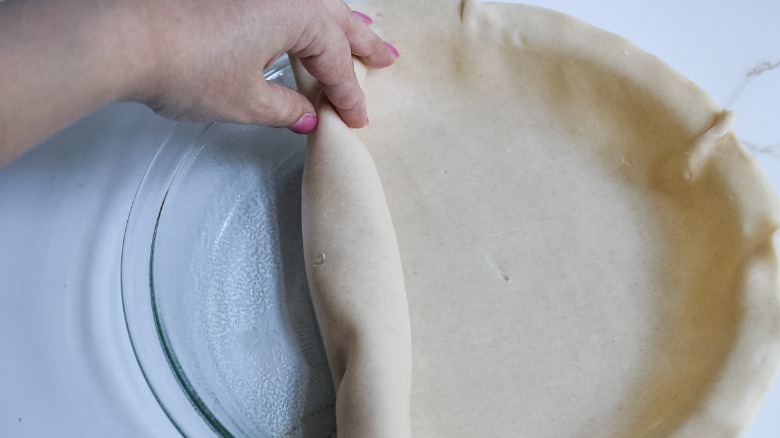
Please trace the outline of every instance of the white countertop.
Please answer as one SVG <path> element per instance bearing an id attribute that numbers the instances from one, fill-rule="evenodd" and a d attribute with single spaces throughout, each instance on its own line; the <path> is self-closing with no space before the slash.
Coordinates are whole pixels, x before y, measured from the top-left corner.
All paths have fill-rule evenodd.
<path id="1" fill-rule="evenodd" d="M 120 293 L 120 256 L 124 228 L 131 201 L 146 167 L 173 124 L 137 104 L 114 104 L 95 112 L 0 171 L 0 413 L 0 436 L 174 436 L 178 434 L 155 401 L 135 361 L 124 324 Z M 772 0 L 698 2 L 665 0 L 606 3 L 592 0 L 541 0 L 527 2 L 569 13 L 602 28 L 620 34 L 647 51 L 657 55 L 708 92 L 720 105 L 737 111 L 735 131 L 760 162 L 778 193 L 780 184 L 780 2 Z M 776 382 L 744 437 L 780 437 L 780 382 Z"/>

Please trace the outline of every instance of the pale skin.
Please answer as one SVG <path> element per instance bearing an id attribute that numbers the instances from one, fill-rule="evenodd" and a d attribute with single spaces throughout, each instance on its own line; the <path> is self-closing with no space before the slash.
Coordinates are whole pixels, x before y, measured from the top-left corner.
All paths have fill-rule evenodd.
<path id="1" fill-rule="evenodd" d="M 209 0 L 0 0 L 0 164 L 6 163 L 69 124 L 110 101 L 137 101 L 148 105 L 162 115 L 176 119 L 213 120 L 286 127 L 305 134 L 316 127 L 316 114 L 312 103 L 297 91 L 263 80 L 262 70 L 285 52 L 300 58 L 304 67 L 322 84 L 323 91 L 347 125 L 356 129 L 368 123 L 364 97 L 353 71 L 352 55 L 373 68 L 391 65 L 398 54 L 367 27 L 366 18 L 355 15 L 341 0 L 233 0 L 228 2 Z"/>

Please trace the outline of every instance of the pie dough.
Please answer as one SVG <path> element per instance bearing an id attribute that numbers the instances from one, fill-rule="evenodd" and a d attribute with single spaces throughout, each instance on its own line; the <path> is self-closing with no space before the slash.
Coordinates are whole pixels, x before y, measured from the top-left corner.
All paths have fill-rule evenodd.
<path id="1" fill-rule="evenodd" d="M 311 136 L 303 183 L 303 227 L 308 279 L 336 387 L 339 437 L 735 436 L 746 425 L 776 371 L 780 352 L 780 299 L 774 237 L 780 221 L 776 199 L 756 164 L 729 129 L 733 114 L 718 107 L 704 92 L 659 60 L 625 40 L 559 13 L 529 6 L 462 1 L 404 1 L 360 3 L 360 9 L 375 18 L 374 29 L 403 53 L 393 67 L 365 72 L 361 67 L 371 124 L 355 131 L 344 126 L 325 100 L 319 101 L 320 128 Z M 310 78 L 299 75 L 302 88 L 314 92 Z"/>

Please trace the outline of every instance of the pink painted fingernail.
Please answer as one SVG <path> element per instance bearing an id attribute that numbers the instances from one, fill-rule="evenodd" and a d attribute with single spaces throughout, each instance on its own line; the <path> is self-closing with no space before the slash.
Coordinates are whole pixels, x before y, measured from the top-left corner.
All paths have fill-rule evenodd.
<path id="1" fill-rule="evenodd" d="M 288 128 L 291 131 L 298 134 L 308 134 L 314 131 L 317 127 L 318 123 L 318 119 L 316 115 L 312 113 L 307 113 L 302 116 L 298 121 Z"/>
<path id="2" fill-rule="evenodd" d="M 396 58 L 400 57 L 400 55 L 397 49 L 389 43 L 385 42 L 385 44 L 389 52 Z"/>
<path id="3" fill-rule="evenodd" d="M 361 12 L 357 11 L 353 11 L 353 14 L 356 16 L 367 25 L 372 25 L 373 21 L 369 16 Z"/>

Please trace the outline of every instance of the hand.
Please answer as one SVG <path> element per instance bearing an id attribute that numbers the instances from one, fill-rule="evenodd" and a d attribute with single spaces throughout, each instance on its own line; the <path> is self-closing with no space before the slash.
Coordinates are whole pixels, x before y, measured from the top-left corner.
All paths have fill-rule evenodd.
<path id="1" fill-rule="evenodd" d="M 180 119 L 215 119 L 242 123 L 292 127 L 296 132 L 307 132 L 315 128 L 314 107 L 302 94 L 281 85 L 265 81 L 261 71 L 286 52 L 299 57 L 303 66 L 321 83 L 325 94 L 348 126 L 358 128 L 367 124 L 365 101 L 353 70 L 352 54 L 371 67 L 384 67 L 393 63 L 397 53 L 368 28 L 366 16 L 353 14 L 347 5 L 339 0 L 238 0 L 227 2 L 208 0 L 148 0 L 141 3 L 141 11 L 149 29 L 147 42 L 153 49 L 150 70 L 134 92 L 140 99 L 165 116 Z"/>
<path id="2" fill-rule="evenodd" d="M 359 128 L 367 123 L 364 97 L 352 70 L 352 54 L 371 67 L 389 66 L 398 54 L 378 37 L 339 0 L 0 0 L 0 166 L 102 104 L 117 100 L 134 100 L 146 103 L 165 116 L 183 119 L 216 120 L 289 127 L 299 133 L 309 132 L 317 126 L 313 106 L 301 94 L 277 84 L 265 82 L 261 71 L 285 52 L 298 56 L 307 70 L 323 84 L 323 90 L 347 125 Z"/>

